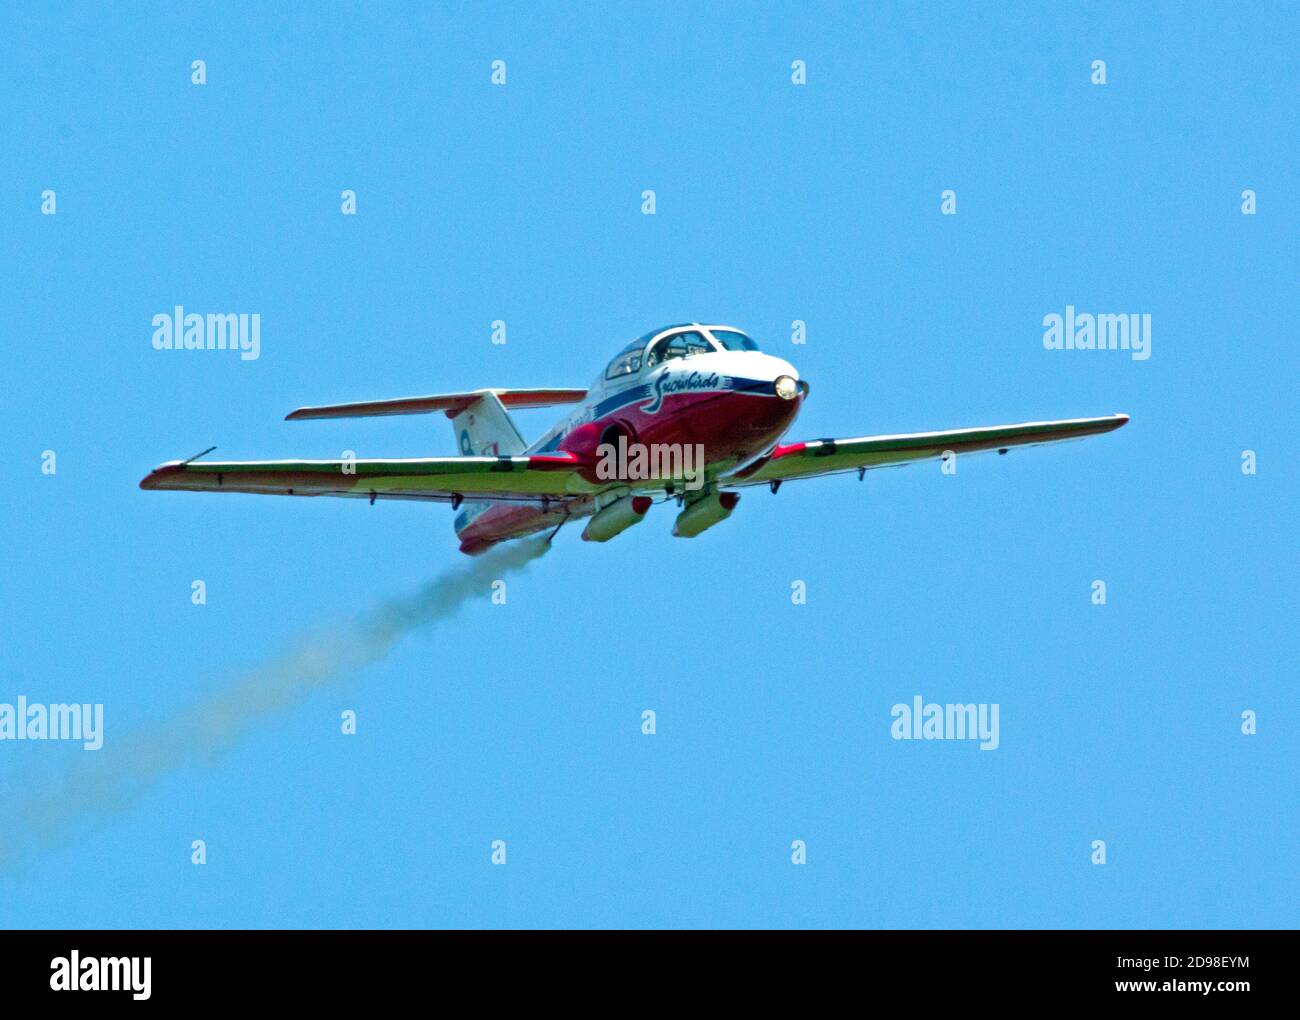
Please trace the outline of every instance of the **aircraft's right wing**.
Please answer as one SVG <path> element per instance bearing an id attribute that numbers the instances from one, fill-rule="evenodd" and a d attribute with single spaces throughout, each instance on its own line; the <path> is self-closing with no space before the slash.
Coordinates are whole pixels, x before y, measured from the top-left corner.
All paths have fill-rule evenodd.
<path id="1" fill-rule="evenodd" d="M 569 454 L 503 457 L 480 456 L 341 461 L 301 460 L 259 461 L 172 461 L 159 466 L 140 482 L 141 489 L 228 492 L 283 495 L 428 500 L 458 504 L 465 497 L 538 503 L 575 498 L 596 491 L 600 488 L 585 481 L 578 473 L 579 462 Z"/>
<path id="2" fill-rule="evenodd" d="M 958 455 L 995 449 L 1002 453 L 1012 447 L 1042 444 L 1081 438 L 1118 429 L 1130 420 L 1124 413 L 1110 416 L 959 429 L 945 431 L 820 440 L 778 446 L 767 459 L 758 461 L 721 481 L 726 486 L 748 485 L 855 470 L 865 470 L 939 458 L 948 450 Z"/>

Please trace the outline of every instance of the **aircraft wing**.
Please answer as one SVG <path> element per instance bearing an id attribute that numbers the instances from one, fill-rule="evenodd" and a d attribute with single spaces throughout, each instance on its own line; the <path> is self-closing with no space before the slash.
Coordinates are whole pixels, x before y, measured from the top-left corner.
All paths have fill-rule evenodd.
<path id="1" fill-rule="evenodd" d="M 140 482 L 141 489 L 253 493 L 283 495 L 426 500 L 459 503 L 462 497 L 538 503 L 577 497 L 598 490 L 577 473 L 578 461 L 569 454 L 507 457 L 473 456 L 383 460 L 173 461 L 160 465 Z"/>
<path id="2" fill-rule="evenodd" d="M 850 471 L 881 468 L 938 458 L 951 449 L 958 457 L 969 453 L 996 450 L 1002 453 L 1013 447 L 1037 445 L 1081 438 L 1112 431 L 1123 426 L 1130 419 L 1124 413 L 1109 416 L 958 429 L 954 430 L 841 439 L 825 439 L 778 446 L 768 458 L 751 464 L 721 482 L 726 486 L 747 485 Z"/>

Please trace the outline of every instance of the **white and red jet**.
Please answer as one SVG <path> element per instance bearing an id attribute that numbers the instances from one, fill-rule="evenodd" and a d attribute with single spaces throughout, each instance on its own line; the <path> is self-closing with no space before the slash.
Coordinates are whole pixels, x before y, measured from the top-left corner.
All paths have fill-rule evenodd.
<path id="1" fill-rule="evenodd" d="M 451 503 L 462 553 L 476 554 L 501 541 L 559 527 L 568 520 L 590 517 L 582 537 L 603 542 L 643 519 L 655 499 L 676 498 L 680 507 L 673 534 L 690 538 L 731 515 L 742 487 L 765 484 L 774 492 L 785 480 L 852 472 L 968 453 L 1075 439 L 1118 429 L 1129 420 L 1123 415 L 785 444 L 780 442 L 810 391 L 789 362 L 762 352 L 751 338 L 734 327 L 693 323 L 659 329 L 625 345 L 588 389 L 500 389 L 301 408 L 288 415 L 288 420 L 359 417 L 443 412 L 451 419 L 460 456 L 386 460 L 174 461 L 161 465 L 140 482 L 141 488 L 430 501 Z M 700 449 L 695 485 L 684 485 L 681 476 L 610 475 L 601 463 L 612 449 Z M 533 444 L 525 444 L 507 409 L 577 403 L 577 408 Z"/>

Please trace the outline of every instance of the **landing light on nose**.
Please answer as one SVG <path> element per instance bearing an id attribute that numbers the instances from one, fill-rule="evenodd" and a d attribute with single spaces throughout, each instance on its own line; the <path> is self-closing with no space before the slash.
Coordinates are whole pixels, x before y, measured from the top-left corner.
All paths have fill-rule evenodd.
<path id="1" fill-rule="evenodd" d="M 798 382 L 792 376 L 783 374 L 777 377 L 774 382 L 774 390 L 777 396 L 784 400 L 793 400 L 798 394 L 800 390 Z"/>

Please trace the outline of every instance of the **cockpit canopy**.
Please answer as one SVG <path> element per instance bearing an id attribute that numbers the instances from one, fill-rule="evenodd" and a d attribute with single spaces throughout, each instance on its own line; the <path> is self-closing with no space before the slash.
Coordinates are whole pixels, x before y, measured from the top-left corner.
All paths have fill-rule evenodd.
<path id="1" fill-rule="evenodd" d="M 702 353 L 728 351 L 758 351 L 758 344 L 742 331 L 730 326 L 706 326 L 699 324 L 683 324 L 656 329 L 629 343 L 611 361 L 605 374 L 607 380 L 636 374 L 644 368 L 651 368 L 673 358 L 686 358 Z"/>

